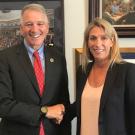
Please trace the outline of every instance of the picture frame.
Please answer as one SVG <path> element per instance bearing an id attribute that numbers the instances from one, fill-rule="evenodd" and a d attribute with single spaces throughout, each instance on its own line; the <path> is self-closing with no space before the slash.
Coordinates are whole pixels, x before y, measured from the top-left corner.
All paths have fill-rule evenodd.
<path id="1" fill-rule="evenodd" d="M 135 63 L 135 47 L 127 48 L 129 47 L 121 47 L 120 50 L 121 55 L 124 60 L 132 63 Z M 75 48 L 75 70 L 77 71 L 78 68 L 81 63 L 82 56 L 83 48 Z"/>
<path id="2" fill-rule="evenodd" d="M 122 58 L 129 62 L 135 63 L 135 48 L 120 48 L 120 50 Z"/>
<path id="3" fill-rule="evenodd" d="M 89 22 L 93 21 L 95 17 L 96 19 L 96 17 L 105 18 L 105 19 L 108 18 L 104 15 L 103 17 L 103 9 L 105 10 L 106 5 L 102 5 L 104 4 L 102 3 L 106 4 L 104 3 L 110 1 L 108 0 L 89 0 Z M 126 24 L 116 24 L 118 25 L 112 24 L 116 30 L 118 34 L 119 38 L 120 37 L 132 38 L 135 37 L 135 23 L 133 24 L 128 25 Z M 124 18 L 123 21 L 128 20 L 128 16 L 125 20 Z M 133 14 L 134 16 L 135 14 L 135 10 Z M 124 16 L 123 14 L 123 19 L 126 15 Z M 134 20 L 134 17 L 130 17 L 133 18 Z M 119 0 L 115 0 L 117 1 Z M 102 7 L 104 6 L 104 8 Z M 128 12 L 130 12 L 129 10 Z"/>
<path id="4" fill-rule="evenodd" d="M 65 50 L 64 25 L 64 0 L 18 0 L 14 0 L 10 1 L 6 0 L 0 0 L 0 42 L 0 50 L 4 49 L 11 46 L 19 43 L 22 39 L 22 38 L 19 32 L 20 18 L 21 9 L 26 5 L 30 3 L 38 3 L 44 6 L 46 10 L 49 20 L 49 32 L 45 40 L 45 43 L 48 44 L 52 45 L 57 46 L 60 51 L 61 52 L 65 54 Z M 13 42 L 10 41 L 14 40 L 13 41 Z"/>

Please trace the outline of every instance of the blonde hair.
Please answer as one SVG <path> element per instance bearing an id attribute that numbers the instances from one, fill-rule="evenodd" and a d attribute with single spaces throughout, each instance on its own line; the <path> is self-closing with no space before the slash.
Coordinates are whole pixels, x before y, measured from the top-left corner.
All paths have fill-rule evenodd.
<path id="1" fill-rule="evenodd" d="M 120 54 L 118 42 L 118 38 L 117 34 L 115 30 L 111 24 L 105 20 L 100 18 L 96 18 L 93 22 L 89 24 L 85 31 L 84 38 L 83 46 L 83 50 L 81 64 L 83 69 L 86 70 L 86 67 L 89 61 L 94 61 L 94 59 L 90 51 L 89 52 L 88 44 L 89 36 L 89 32 L 90 32 L 92 28 L 96 26 L 101 28 L 104 29 L 105 32 L 108 37 L 112 40 L 113 44 L 112 48 L 111 46 L 110 55 L 110 59 L 109 63 L 113 65 L 115 63 L 121 63 L 122 61 L 121 55 Z"/>
<path id="2" fill-rule="evenodd" d="M 23 15 L 26 10 L 31 10 L 38 11 L 44 14 L 45 16 L 46 23 L 50 23 L 49 22 L 46 11 L 44 7 L 45 6 L 40 5 L 42 4 L 37 4 L 33 3 L 31 4 L 27 4 L 29 5 L 24 6 L 21 12 L 21 17 L 20 21 L 22 24 L 23 20 Z"/>

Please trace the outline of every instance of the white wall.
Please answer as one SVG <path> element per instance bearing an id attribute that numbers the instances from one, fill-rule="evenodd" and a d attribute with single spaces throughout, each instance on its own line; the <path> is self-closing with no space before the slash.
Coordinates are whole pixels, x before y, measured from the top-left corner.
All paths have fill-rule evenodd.
<path id="1" fill-rule="evenodd" d="M 84 30 L 88 23 L 88 0 L 64 0 L 65 19 L 65 53 L 67 61 L 68 74 L 69 78 L 69 86 L 71 102 L 75 101 L 74 100 L 75 82 L 75 77 L 74 60 L 74 48 L 78 48 L 82 47 L 83 40 L 83 36 Z M 121 38 L 119 40 L 121 47 L 135 47 L 135 38 Z M 71 135 L 75 135 L 76 125 L 76 120 L 74 120 L 72 125 L 73 127 L 72 132 L 74 133 Z"/>
<path id="2" fill-rule="evenodd" d="M 69 83 L 71 94 L 74 90 L 74 76 L 73 78 L 74 72 L 74 53 L 73 48 L 82 47 L 83 34 L 84 32 L 85 26 L 86 26 L 88 21 L 86 15 L 87 17 L 87 9 L 88 3 L 87 5 L 84 1 L 86 0 L 66 0 L 64 1 L 65 7 L 65 51 L 67 62 L 69 77 Z M 71 95 L 71 100 L 73 100 L 74 95 L 72 94 Z"/>
<path id="3" fill-rule="evenodd" d="M 75 76 L 74 67 L 74 48 L 77 48 L 82 47 L 83 38 L 83 34 L 85 27 L 87 24 L 88 20 L 86 16 L 88 16 L 87 13 L 87 7 L 88 5 L 86 1 L 84 0 L 64 0 L 65 18 L 65 53 L 67 61 L 68 74 L 69 78 L 69 86 L 71 102 L 75 101 L 74 100 L 75 82 L 74 74 Z M 75 135 L 76 127 L 76 118 L 72 123 L 72 135 Z"/>

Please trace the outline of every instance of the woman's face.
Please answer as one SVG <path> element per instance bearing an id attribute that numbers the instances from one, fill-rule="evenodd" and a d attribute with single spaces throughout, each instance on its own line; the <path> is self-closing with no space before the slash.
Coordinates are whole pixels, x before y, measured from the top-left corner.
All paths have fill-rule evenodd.
<path id="1" fill-rule="evenodd" d="M 107 61 L 109 60 L 110 53 L 110 49 L 113 45 L 113 43 L 111 39 L 105 34 L 104 29 L 96 26 L 94 27 L 93 27 L 89 33 L 88 46 L 92 55 L 93 55 L 95 62 L 100 62 L 108 60 Z"/>

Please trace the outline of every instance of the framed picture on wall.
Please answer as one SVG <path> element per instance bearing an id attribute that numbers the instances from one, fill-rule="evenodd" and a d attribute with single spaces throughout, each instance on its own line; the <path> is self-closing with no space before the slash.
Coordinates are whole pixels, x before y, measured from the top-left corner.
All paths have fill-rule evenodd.
<path id="1" fill-rule="evenodd" d="M 135 48 L 133 47 L 129 48 L 125 47 L 125 49 L 123 46 L 121 49 L 120 47 L 120 52 L 123 59 L 126 61 L 130 62 L 135 63 Z M 76 71 L 77 69 L 81 63 L 82 56 L 83 50 L 83 48 L 75 48 L 75 67 Z"/>
<path id="2" fill-rule="evenodd" d="M 118 36 L 121 37 L 135 37 L 135 4 L 135 0 L 89 0 L 89 22 L 91 22 L 94 18 L 99 17 L 103 18 L 110 22 L 115 28 L 118 33 Z"/>
<path id="3" fill-rule="evenodd" d="M 61 52 L 64 53 L 65 53 L 65 49 L 64 32 L 64 5 L 63 0 L 18 0 L 14 0 L 10 1 L 6 0 L 0 0 L 0 50 L 17 44 L 22 40 L 19 29 L 20 21 L 20 17 L 21 9 L 26 5 L 30 3 L 37 3 L 41 4 L 45 7 L 49 20 L 49 26 L 50 24 L 49 32 L 45 41 L 46 44 L 52 44 L 58 47 Z"/>
<path id="4" fill-rule="evenodd" d="M 124 59 L 129 62 L 135 63 L 135 48 L 120 48 L 121 54 L 123 59 Z"/>

